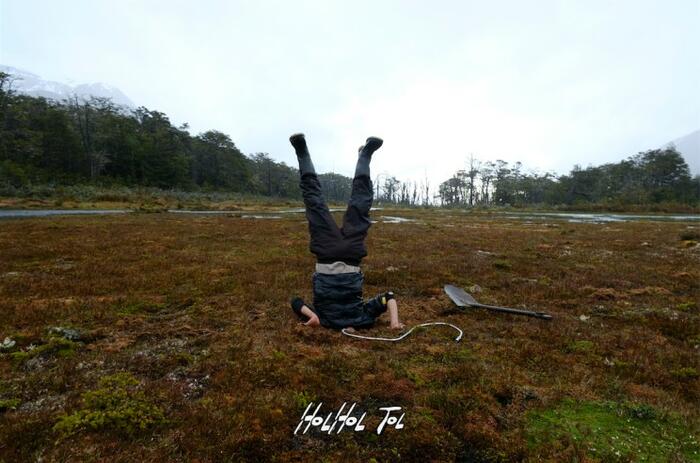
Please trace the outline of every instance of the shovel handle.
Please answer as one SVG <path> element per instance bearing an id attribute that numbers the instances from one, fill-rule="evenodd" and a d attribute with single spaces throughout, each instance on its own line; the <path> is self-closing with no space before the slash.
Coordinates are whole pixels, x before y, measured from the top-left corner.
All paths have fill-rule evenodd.
<path id="1" fill-rule="evenodd" d="M 493 311 L 533 317 L 547 320 L 551 320 L 552 316 L 546 313 L 540 312 L 531 311 L 522 309 L 517 309 L 486 305 L 484 304 L 476 304 L 475 307 L 479 307 L 487 309 Z"/>

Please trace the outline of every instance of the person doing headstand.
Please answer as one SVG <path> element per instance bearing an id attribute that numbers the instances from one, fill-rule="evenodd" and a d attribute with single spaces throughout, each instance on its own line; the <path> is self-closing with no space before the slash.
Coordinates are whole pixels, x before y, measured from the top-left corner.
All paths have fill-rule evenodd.
<path id="1" fill-rule="evenodd" d="M 316 256 L 317 262 L 312 278 L 313 288 L 313 309 L 299 297 L 294 297 L 291 302 L 292 310 L 306 326 L 321 326 L 335 329 L 372 327 L 379 316 L 388 310 L 391 329 L 403 329 L 399 320 L 397 303 L 393 292 L 387 292 L 363 302 L 363 284 L 364 276 L 360 268 L 361 259 L 367 255 L 365 240 L 371 223 L 369 214 L 373 199 L 373 189 L 370 177 L 370 164 L 373 153 L 382 146 L 383 141 L 376 137 L 369 137 L 359 149 L 357 165 L 352 183 L 351 197 L 340 228 L 337 224 L 323 198 L 321 186 L 310 156 L 304 134 L 291 135 L 290 141 L 295 150 L 299 164 L 300 182 L 310 234 L 310 251 Z"/>

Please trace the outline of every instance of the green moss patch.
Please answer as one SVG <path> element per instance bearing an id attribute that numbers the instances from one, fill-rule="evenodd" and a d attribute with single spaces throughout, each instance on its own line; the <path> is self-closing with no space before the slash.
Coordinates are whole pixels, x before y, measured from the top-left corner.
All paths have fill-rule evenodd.
<path id="1" fill-rule="evenodd" d="M 508 261 L 504 259 L 498 259 L 500 260 L 496 260 L 493 264 L 496 269 L 503 270 L 509 270 L 512 268 L 512 264 Z"/>
<path id="2" fill-rule="evenodd" d="M 17 408 L 20 404 L 22 402 L 18 399 L 0 399 L 0 413 L 1 413 L 8 410 L 13 410 Z"/>
<path id="3" fill-rule="evenodd" d="M 165 422 L 163 411 L 157 406 L 149 402 L 144 393 L 138 389 L 139 381 L 127 372 L 101 378 L 98 389 L 84 393 L 82 397 L 84 408 L 72 414 L 62 416 L 54 426 L 54 430 L 65 436 L 71 435 L 84 430 L 111 430 L 130 436 L 134 436 L 138 433 Z"/>
<path id="4" fill-rule="evenodd" d="M 159 312 L 167 307 L 166 304 L 162 303 L 142 301 L 127 301 L 115 306 L 117 314 L 124 316 L 139 314 L 146 314 Z"/>
<path id="5" fill-rule="evenodd" d="M 692 380 L 696 379 L 700 377 L 700 373 L 695 368 L 691 367 L 683 367 L 674 370 L 671 372 L 673 376 L 679 379 L 684 380 Z"/>
<path id="6" fill-rule="evenodd" d="M 572 342 L 566 346 L 565 351 L 569 353 L 586 353 L 593 352 L 595 347 L 594 342 L 587 340 L 578 340 Z"/>
<path id="7" fill-rule="evenodd" d="M 681 456 L 688 461 L 700 461 L 700 446 L 697 430 L 693 430 L 685 423 L 675 417 L 663 417 L 653 408 L 647 405 L 634 405 L 605 402 L 577 402 L 567 399 L 555 408 L 530 412 L 527 416 L 526 434 L 530 448 L 535 451 L 539 449 L 551 448 L 555 443 L 563 441 L 573 443 L 591 457 L 605 461 L 645 461 L 649 462 L 666 461 L 672 456 Z"/>
<path id="8" fill-rule="evenodd" d="M 305 409 L 309 404 L 313 402 L 317 402 L 317 398 L 315 394 L 311 392 L 305 391 L 296 392 L 292 393 L 292 398 L 296 407 L 301 410 Z"/>
<path id="9" fill-rule="evenodd" d="M 77 348 L 81 346 L 81 343 L 58 337 L 52 335 L 46 343 L 23 351 L 16 351 L 9 354 L 11 359 L 16 365 L 20 365 L 33 358 L 40 357 L 70 357 L 74 355 Z"/>

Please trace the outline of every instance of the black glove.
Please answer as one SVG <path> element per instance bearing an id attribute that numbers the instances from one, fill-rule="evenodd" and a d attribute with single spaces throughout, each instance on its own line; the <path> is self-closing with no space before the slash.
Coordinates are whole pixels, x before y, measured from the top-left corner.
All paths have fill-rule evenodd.
<path id="1" fill-rule="evenodd" d="M 394 299 L 395 299 L 395 296 L 393 292 L 391 291 L 384 293 L 381 297 L 381 299 L 382 305 L 386 306 L 389 300 Z"/>

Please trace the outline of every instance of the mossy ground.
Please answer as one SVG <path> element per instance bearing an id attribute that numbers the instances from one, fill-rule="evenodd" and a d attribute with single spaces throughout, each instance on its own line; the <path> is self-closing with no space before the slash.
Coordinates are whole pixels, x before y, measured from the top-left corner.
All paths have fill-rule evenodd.
<path id="1" fill-rule="evenodd" d="M 139 381 L 128 373 L 122 372 L 116 374 L 103 377 L 99 380 L 99 385 L 98 389 L 85 392 L 82 397 L 83 403 L 83 408 L 71 414 L 60 416 L 53 429 L 63 436 L 67 437 L 84 430 L 99 430 L 116 431 L 128 437 L 133 437 L 154 427 L 166 423 L 161 408 L 150 402 L 142 391 L 138 389 Z"/>
<path id="2" fill-rule="evenodd" d="M 607 402 L 576 402 L 572 400 L 566 400 L 555 407 L 528 413 L 526 429 L 531 450 L 536 454 L 543 448 L 543 454 L 552 453 L 553 447 L 572 447 L 570 457 L 579 454 L 606 461 L 638 461 L 642 462 L 687 461 L 700 461 L 700 442 L 698 438 L 686 424 L 676 416 L 660 416 L 653 407 Z"/>
<path id="3" fill-rule="evenodd" d="M 308 251 L 308 230 L 303 215 L 290 214 L 277 221 L 235 217 L 156 214 L 11 220 L 0 222 L 0 339 L 10 336 L 18 345 L 0 356 L 0 400 L 9 405 L 0 410 L 0 461 L 88 461 L 391 461 L 592 461 L 618 457 L 604 429 L 615 430 L 622 440 L 630 437 L 619 417 L 600 404 L 636 404 L 642 410 L 639 425 L 653 444 L 626 448 L 619 458 L 657 457 L 664 441 L 673 446 L 667 458 L 694 461 L 681 443 L 683 432 L 697 437 L 700 396 L 698 350 L 700 346 L 700 247 L 685 247 L 682 239 L 699 228 L 687 223 L 578 224 L 553 221 L 524 221 L 458 211 L 412 210 L 372 213 L 415 218 L 416 222 L 374 224 L 367 242 L 369 255 L 363 263 L 367 297 L 392 288 L 397 293 L 402 320 L 409 326 L 436 319 L 455 323 L 466 332 L 461 344 L 455 343 L 450 329 L 424 329 L 400 343 L 359 342 L 329 330 L 313 330 L 297 325 L 287 304 L 293 294 L 310 299 L 313 258 Z M 62 439 L 56 423 L 95 409 L 86 398 L 105 387 L 99 380 L 125 371 L 138 382 L 127 397 L 158 422 L 134 433 L 119 431 L 119 425 L 76 426 L 70 439 Z M 405 429 L 373 433 L 292 435 L 306 404 L 320 401 L 331 410 L 353 400 L 367 412 L 370 431 L 379 421 L 378 406 L 399 405 L 406 411 Z M 456 311 L 441 290 L 445 283 L 481 289 L 474 295 L 478 301 L 549 312 L 556 318 L 550 322 L 476 310 Z M 52 326 L 69 326 L 89 335 L 68 345 L 49 333 Z M 372 333 L 390 335 L 385 320 Z M 595 453 L 579 442 L 596 442 Z M 573 426 L 583 421 L 591 432 Z M 565 405 L 574 397 L 581 406 Z"/>

